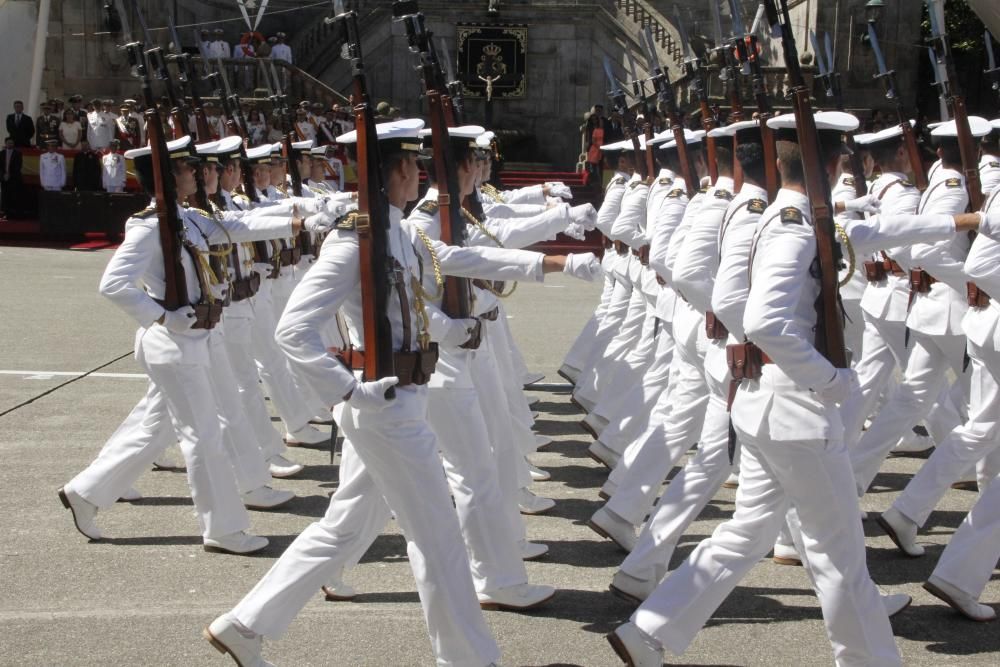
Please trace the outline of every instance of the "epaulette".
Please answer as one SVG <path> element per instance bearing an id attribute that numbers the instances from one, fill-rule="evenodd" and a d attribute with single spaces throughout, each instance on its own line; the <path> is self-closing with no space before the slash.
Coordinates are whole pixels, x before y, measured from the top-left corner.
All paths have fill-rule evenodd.
<path id="1" fill-rule="evenodd" d="M 724 189 L 717 189 L 715 192 L 715 197 L 720 199 L 724 199 L 728 201 L 732 201 L 734 194 Z"/>
<path id="2" fill-rule="evenodd" d="M 640 186 L 647 185 L 646 181 L 640 180 L 634 180 L 636 181 L 632 181 L 629 185 L 630 189 L 635 189 L 635 188 Z"/>
<path id="3" fill-rule="evenodd" d="M 853 177 L 849 176 L 844 176 L 842 179 L 842 183 L 845 185 L 853 187 L 855 182 Z"/>
<path id="4" fill-rule="evenodd" d="M 131 217 L 136 218 L 143 219 L 155 216 L 156 214 L 156 206 L 150 206 L 134 214 Z"/>
<path id="5" fill-rule="evenodd" d="M 707 193 L 710 187 L 711 186 L 705 186 L 701 188 L 700 188 L 698 192 L 702 194 L 703 194 Z"/>
<path id="6" fill-rule="evenodd" d="M 619 176 L 615 178 L 608 184 L 620 185 L 625 184 L 626 180 L 624 176 Z"/>
<path id="7" fill-rule="evenodd" d="M 961 179 L 957 178 L 948 178 L 945 182 L 946 187 L 951 188 L 956 188 L 961 187 Z"/>
<path id="8" fill-rule="evenodd" d="M 352 231 L 356 229 L 356 220 L 358 215 L 357 211 L 353 211 L 336 220 L 334 227 L 339 230 Z"/>
<path id="9" fill-rule="evenodd" d="M 679 198 L 685 193 L 681 188 L 676 188 L 672 190 L 667 194 L 667 198 Z"/>
<path id="10" fill-rule="evenodd" d="M 752 213 L 760 214 L 764 212 L 767 207 L 767 203 L 761 199 L 755 198 L 750 200 L 747 205 L 747 209 Z"/>
<path id="11" fill-rule="evenodd" d="M 800 210 L 794 207 L 787 207 L 780 210 L 780 219 L 782 223 L 795 224 L 803 224 L 802 214 Z"/>
<path id="12" fill-rule="evenodd" d="M 660 185 L 667 186 L 673 183 L 673 179 L 669 177 L 662 177 L 658 179 L 658 184 Z"/>
<path id="13" fill-rule="evenodd" d="M 437 214 L 439 207 L 438 203 L 432 200 L 426 200 L 416 208 L 417 210 L 430 216 Z"/>
<path id="14" fill-rule="evenodd" d="M 239 193 L 233 193 L 232 198 L 235 202 L 237 201 L 243 203 L 250 203 L 251 200 L 245 194 Z"/>
<path id="15" fill-rule="evenodd" d="M 898 182 L 904 187 L 916 187 L 913 183 L 906 179 L 900 179 Z"/>
<path id="16" fill-rule="evenodd" d="M 204 217 L 209 218 L 213 217 L 212 214 L 204 210 L 194 206 L 188 206 L 186 210 L 192 211 L 199 214 Z"/>
<path id="17" fill-rule="evenodd" d="M 988 162 L 988 166 L 992 168 L 1000 168 L 1000 161 L 992 161 L 992 160 Z"/>

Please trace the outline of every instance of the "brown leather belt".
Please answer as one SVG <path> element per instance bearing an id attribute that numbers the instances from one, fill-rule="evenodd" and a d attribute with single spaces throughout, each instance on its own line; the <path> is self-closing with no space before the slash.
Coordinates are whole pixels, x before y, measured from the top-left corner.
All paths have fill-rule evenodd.
<path id="1" fill-rule="evenodd" d="M 232 281 L 232 301 L 237 302 L 245 300 L 255 295 L 259 290 L 261 282 L 260 274 L 255 272 L 251 272 L 250 276 Z"/>
<path id="2" fill-rule="evenodd" d="M 870 261 L 864 262 L 865 275 L 868 282 L 875 283 L 885 280 L 889 275 L 900 276 L 906 275 L 906 272 L 902 269 L 898 263 L 890 259 L 879 261 Z"/>
<path id="3" fill-rule="evenodd" d="M 713 312 L 710 311 L 706 313 L 705 327 L 706 325 L 706 335 L 709 340 L 724 340 L 728 338 L 729 333 L 722 321 L 717 318 Z"/>
<path id="4" fill-rule="evenodd" d="M 224 307 L 222 302 L 214 303 L 199 303 L 191 305 L 195 313 L 194 322 L 190 329 L 204 329 L 209 330 L 215 327 L 221 320 Z M 158 299 L 153 300 L 166 309 L 165 301 Z"/>
<path id="5" fill-rule="evenodd" d="M 499 318 L 499 305 L 488 311 L 478 316 L 480 320 L 495 321 Z"/>
<path id="6" fill-rule="evenodd" d="M 979 308 L 984 308 L 989 306 L 991 297 L 986 292 L 980 288 L 973 282 L 966 282 L 967 294 L 967 302 L 970 307 Z"/>
<path id="7" fill-rule="evenodd" d="M 438 358 L 438 343 L 431 343 L 426 351 L 405 352 L 399 351 L 393 353 L 394 373 L 399 380 L 398 386 L 403 387 L 411 385 L 426 385 L 435 368 Z M 365 359 L 365 351 L 352 348 L 344 350 L 336 348 L 329 348 L 330 353 L 336 356 L 348 369 L 364 371 Z"/>
<path id="8" fill-rule="evenodd" d="M 615 240 L 613 243 L 614 248 L 617 254 L 623 255 L 627 255 L 629 250 L 627 246 L 624 242 Z"/>
<path id="9" fill-rule="evenodd" d="M 751 342 L 728 345 L 726 349 L 727 355 L 727 362 L 731 374 L 734 381 L 755 380 L 761 378 L 763 365 L 773 363 L 769 356 L 757 346 Z"/>

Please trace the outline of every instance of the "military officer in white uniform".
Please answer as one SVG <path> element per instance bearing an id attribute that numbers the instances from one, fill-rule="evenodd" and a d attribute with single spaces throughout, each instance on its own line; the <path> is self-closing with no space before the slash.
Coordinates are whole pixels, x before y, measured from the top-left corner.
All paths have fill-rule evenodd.
<path id="1" fill-rule="evenodd" d="M 58 151 L 59 139 L 50 139 L 45 142 L 47 151 L 39 157 L 39 177 L 42 188 L 47 191 L 59 192 L 66 186 L 66 176 L 65 157 Z"/>
<path id="2" fill-rule="evenodd" d="M 102 165 L 102 185 L 107 192 L 118 193 L 123 192 L 126 182 L 125 161 L 122 155 L 118 151 L 117 140 L 114 140 L 108 151 L 101 157 Z"/>

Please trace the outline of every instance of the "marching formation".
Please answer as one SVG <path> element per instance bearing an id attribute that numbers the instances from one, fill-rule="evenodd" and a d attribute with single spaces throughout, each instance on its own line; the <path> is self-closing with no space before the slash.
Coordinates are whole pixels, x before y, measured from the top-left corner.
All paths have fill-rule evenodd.
<path id="1" fill-rule="evenodd" d="M 714 121 L 705 102 L 703 130 L 683 126 L 667 73 L 647 49 L 652 78 L 636 84 L 639 108 L 631 110 L 609 66 L 613 102 L 625 121 L 626 140 L 600 148 L 615 172 L 596 211 L 558 182 L 502 193 L 488 184 L 496 147 L 494 132 L 462 122 L 461 98 L 443 70 L 415 2 L 395 3 L 412 50 L 419 55 L 429 117 L 375 124 L 355 15 L 336 3 L 353 75 L 355 130 L 340 136 L 360 177 L 357 193 L 337 193 L 311 178 L 313 142 L 298 140 L 286 102 L 282 142 L 248 149 L 245 120 L 232 114 L 232 137 L 199 143 L 159 119 L 148 70 L 170 77 L 159 50 L 132 40 L 125 46 L 142 80 L 149 145 L 129 152 L 151 206 L 128 220 L 124 241 L 107 266 L 99 290 L 136 320 L 135 357 L 150 379 L 146 393 L 89 466 L 57 492 L 81 533 L 100 540 L 99 513 L 121 498 L 135 498 L 134 482 L 179 442 L 205 550 L 256 553 L 269 541 L 252 533 L 250 511 L 286 504 L 293 496 L 269 485 L 304 468 L 287 457 L 287 445 L 317 443 L 329 437 L 310 423 L 335 423 L 344 439 L 339 483 L 324 516 L 306 528 L 236 606 L 206 625 L 204 636 L 243 667 L 264 667 L 264 639 L 278 639 L 319 590 L 330 601 L 353 599 L 346 577 L 393 516 L 403 535 L 437 665 L 488 667 L 500 663 L 500 652 L 481 612 L 541 607 L 558 593 L 553 586 L 530 582 L 523 561 L 543 557 L 549 547 L 527 540 L 522 516 L 552 508 L 553 501 L 532 494 L 531 481 L 546 478 L 526 457 L 543 444 L 522 387 L 532 382 L 507 325 L 503 299 L 523 282 L 558 271 L 605 286 L 558 373 L 571 383 L 593 458 L 611 470 L 588 526 L 628 554 L 609 583 L 610 591 L 638 608 L 607 637 L 628 666 L 662 665 L 665 652 L 679 655 L 746 574 L 765 554 L 784 565 L 803 565 L 820 602 L 836 665 L 902 665 L 889 620 L 912 602 L 908 595 L 884 591 L 868 576 L 862 520 L 876 521 L 907 557 L 922 557 L 917 539 L 933 508 L 952 484 L 974 478 L 981 493 L 924 588 L 973 621 L 993 621 L 993 608 L 977 602 L 1000 556 L 1000 122 L 968 115 L 958 91 L 947 90 L 954 118 L 936 125 L 931 134 L 938 161 L 925 171 L 910 120 L 875 134 L 856 134 L 859 121 L 844 111 L 814 111 L 799 64 L 785 3 L 766 3 L 768 23 L 780 34 L 795 113 L 775 114 L 760 86 L 755 31 L 738 34 L 727 65 L 737 83 L 744 64 L 754 76 L 758 112 L 744 121 L 738 88 L 725 126 Z M 858 507 L 889 452 L 936 449 L 890 509 L 867 518 Z M 683 533 L 723 485 L 736 487 L 736 510 L 672 572 L 667 571 Z M 590 253 L 552 256 L 521 249 L 564 233 L 579 238 L 596 227 L 608 241 L 602 261 Z M 671 128 L 655 135 L 647 119 L 645 83 Z M 283 421 L 284 435 L 271 426 L 265 394 Z M 948 61 L 947 38 L 935 28 L 936 49 Z M 698 446 L 660 494 L 668 473 Z"/>

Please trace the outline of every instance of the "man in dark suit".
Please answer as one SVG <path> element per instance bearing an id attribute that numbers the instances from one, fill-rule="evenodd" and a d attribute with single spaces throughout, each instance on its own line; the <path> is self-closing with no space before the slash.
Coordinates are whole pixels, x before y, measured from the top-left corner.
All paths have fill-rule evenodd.
<path id="1" fill-rule="evenodd" d="M 5 217 L 13 217 L 19 213 L 22 193 L 22 154 L 15 146 L 13 137 L 6 137 L 4 149 L 0 155 L 0 206 Z"/>
<path id="2" fill-rule="evenodd" d="M 91 149 L 87 140 L 83 139 L 80 146 L 80 152 L 74 157 L 73 172 L 73 182 L 77 191 L 97 191 L 102 189 L 101 175 L 102 165 L 102 156 L 98 152 Z"/>
<path id="3" fill-rule="evenodd" d="M 24 103 L 19 100 L 14 102 L 14 113 L 8 115 L 6 119 L 6 125 L 7 133 L 14 141 L 14 145 L 18 147 L 30 147 L 35 133 L 35 126 L 32 118 L 24 113 Z"/>

